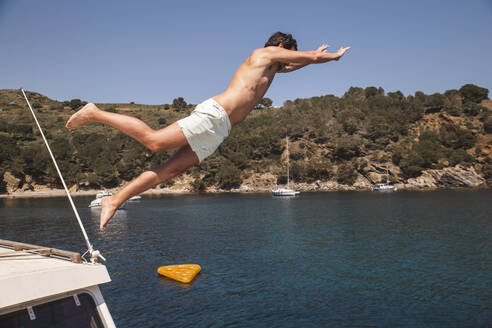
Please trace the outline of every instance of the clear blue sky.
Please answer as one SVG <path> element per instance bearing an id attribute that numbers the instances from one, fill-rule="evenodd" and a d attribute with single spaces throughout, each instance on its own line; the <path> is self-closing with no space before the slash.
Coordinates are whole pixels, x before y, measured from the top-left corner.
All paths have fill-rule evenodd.
<path id="1" fill-rule="evenodd" d="M 313 50 L 323 43 L 330 43 L 332 52 L 345 45 L 353 47 L 341 61 L 307 67 L 297 72 L 278 75 L 266 95 L 274 101 L 274 105 L 281 105 L 285 100 L 331 94 L 341 96 L 351 86 L 381 86 L 387 91 L 399 90 L 407 95 L 419 90 L 429 94 L 457 88 L 466 83 L 473 83 L 492 90 L 492 1 L 481 0 L 473 1 L 289 1 L 132 1 L 0 0 L 0 89 L 25 88 L 58 100 L 80 99 L 95 102 L 131 102 L 153 104 L 171 103 L 174 98 L 181 96 L 189 103 L 198 103 L 224 90 L 238 65 L 256 48 L 262 47 L 267 38 L 275 31 L 290 32 L 298 40 L 299 50 Z"/>

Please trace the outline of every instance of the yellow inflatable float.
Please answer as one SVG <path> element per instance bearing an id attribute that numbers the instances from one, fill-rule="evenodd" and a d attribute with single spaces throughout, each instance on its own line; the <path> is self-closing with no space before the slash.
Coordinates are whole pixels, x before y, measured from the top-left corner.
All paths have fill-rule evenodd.
<path id="1" fill-rule="evenodd" d="M 182 264 L 178 265 L 172 265 L 162 266 L 157 269 L 157 272 L 161 275 L 178 281 L 183 283 L 187 283 L 191 282 L 196 275 L 201 271 L 201 267 L 196 264 Z"/>

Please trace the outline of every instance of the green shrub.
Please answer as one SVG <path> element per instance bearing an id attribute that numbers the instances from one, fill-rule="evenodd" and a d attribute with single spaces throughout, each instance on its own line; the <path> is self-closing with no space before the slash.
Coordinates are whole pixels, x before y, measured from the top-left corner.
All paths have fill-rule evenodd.
<path id="1" fill-rule="evenodd" d="M 482 172 L 484 176 L 485 179 L 490 180 L 492 179 L 492 164 L 484 164 L 482 168 Z"/>
<path id="2" fill-rule="evenodd" d="M 449 115 L 459 117 L 461 114 L 461 112 L 459 108 L 452 106 L 446 106 L 444 109 Z"/>
<path id="3" fill-rule="evenodd" d="M 426 130 L 421 133 L 418 142 L 414 144 L 412 151 L 421 159 L 420 165 L 425 168 L 430 168 L 432 164 L 437 162 L 442 155 L 442 147 L 439 140 L 439 135 L 435 132 L 430 130 Z"/>
<path id="4" fill-rule="evenodd" d="M 20 140 L 33 140 L 34 138 L 33 130 L 32 129 L 32 125 L 11 123 L 13 124 L 8 124 L 8 132 L 10 132 L 13 137 Z"/>
<path id="5" fill-rule="evenodd" d="M 483 108 L 483 107 L 476 103 L 472 102 L 467 102 L 469 103 L 465 103 L 463 107 L 463 112 L 468 115 L 471 116 L 476 116 L 482 112 Z"/>
<path id="6" fill-rule="evenodd" d="M 474 160 L 474 158 L 470 155 L 463 149 L 459 148 L 461 149 L 450 149 L 447 155 L 447 157 L 451 166 L 454 166 L 458 164 L 471 164 Z"/>
<path id="7" fill-rule="evenodd" d="M 3 177 L 5 173 L 5 171 L 0 169 L 0 194 L 5 193 L 7 192 L 6 188 L 6 184 L 3 178 Z"/>
<path id="8" fill-rule="evenodd" d="M 1 135 L 0 136 L 0 166 L 7 164 L 7 162 L 9 162 L 18 155 L 20 150 L 15 141 L 11 138 Z"/>
<path id="9" fill-rule="evenodd" d="M 226 165 L 220 169 L 217 173 L 217 177 L 216 177 L 218 184 L 220 188 L 228 190 L 230 189 L 239 187 L 242 181 L 241 176 L 241 171 L 232 165 Z"/>
<path id="10" fill-rule="evenodd" d="M 474 146 L 476 141 L 476 138 L 470 130 L 460 128 L 456 128 L 450 125 L 445 125 L 440 128 L 439 134 L 439 138 L 442 144 L 447 147 L 451 147 L 457 149 L 459 148 L 468 149 Z"/>
<path id="11" fill-rule="evenodd" d="M 418 154 L 412 152 L 405 158 L 400 161 L 400 167 L 402 171 L 407 178 L 413 178 L 419 176 L 424 168 L 425 162 L 422 157 Z"/>
<path id="12" fill-rule="evenodd" d="M 307 166 L 306 175 L 309 180 L 308 182 L 313 182 L 317 180 L 325 181 L 330 179 L 333 175 L 333 169 L 331 163 L 324 159 L 314 159 L 309 161 L 309 163 Z"/>
<path id="13" fill-rule="evenodd" d="M 353 185 L 355 182 L 357 178 L 357 172 L 354 167 L 351 163 L 347 163 L 339 166 L 337 172 L 337 177 L 336 175 L 337 181 L 338 183 L 346 185 Z"/>
<path id="14" fill-rule="evenodd" d="M 196 192 L 200 192 L 205 190 L 206 189 L 206 185 L 204 181 L 201 179 L 200 178 L 196 178 L 191 184 L 192 190 Z"/>
<path id="15" fill-rule="evenodd" d="M 360 155 L 361 151 L 362 142 L 360 138 L 356 137 L 350 137 L 342 137 L 337 139 L 335 143 L 335 149 L 334 153 L 336 157 L 345 160 L 349 160 Z"/>

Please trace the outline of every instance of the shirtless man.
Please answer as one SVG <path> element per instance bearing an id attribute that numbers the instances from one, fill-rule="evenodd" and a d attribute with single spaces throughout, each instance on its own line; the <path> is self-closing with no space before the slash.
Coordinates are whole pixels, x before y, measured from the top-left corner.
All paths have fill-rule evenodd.
<path id="1" fill-rule="evenodd" d="M 178 148 L 177 152 L 164 164 L 144 172 L 111 197 L 103 197 L 99 229 L 103 230 L 120 205 L 130 198 L 176 176 L 200 162 L 213 153 L 224 139 L 229 135 L 231 127 L 243 121 L 256 104 L 261 100 L 269 87 L 276 73 L 287 73 L 311 64 L 317 64 L 340 59 L 350 47 L 341 48 L 335 53 L 325 52 L 329 45 L 324 45 L 313 51 L 297 51 L 297 42 L 291 35 L 278 32 L 270 37 L 264 48 L 256 49 L 237 70 L 226 90 L 197 106 L 191 115 L 160 130 L 154 130 L 137 118 L 101 110 L 91 103 L 87 104 L 69 119 L 66 126 L 69 130 L 73 130 L 89 122 L 97 122 L 107 124 L 134 138 L 153 152 Z"/>

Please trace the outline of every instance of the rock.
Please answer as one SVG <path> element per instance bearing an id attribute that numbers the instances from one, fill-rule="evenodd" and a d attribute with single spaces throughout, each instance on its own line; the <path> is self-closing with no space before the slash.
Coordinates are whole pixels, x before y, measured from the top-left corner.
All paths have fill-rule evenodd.
<path id="1" fill-rule="evenodd" d="M 24 178 L 25 183 L 24 183 L 20 189 L 20 191 L 34 191 L 34 186 L 32 177 L 29 175 L 25 175 Z"/>
<path id="2" fill-rule="evenodd" d="M 438 176 L 437 179 L 439 184 L 445 187 L 477 187 L 485 183 L 485 180 L 478 175 L 475 171 L 473 167 L 465 169 L 459 166 L 448 168 L 439 171 L 440 175 L 433 172 Z"/>
<path id="3" fill-rule="evenodd" d="M 436 188 L 436 182 L 432 176 L 427 176 L 424 172 L 424 174 L 416 178 L 411 178 L 406 181 L 408 182 L 404 184 L 404 188 L 407 189 L 432 189 Z"/>
<path id="4" fill-rule="evenodd" d="M 3 179 L 6 185 L 6 190 L 9 194 L 10 193 L 17 191 L 19 189 L 21 181 L 21 179 L 17 178 L 7 171 L 7 172 L 4 173 Z"/>
<path id="5" fill-rule="evenodd" d="M 368 190 L 372 189 L 372 183 L 366 178 L 360 175 L 359 175 L 353 185 L 356 188 L 360 190 Z"/>
<path id="6" fill-rule="evenodd" d="M 454 167 L 449 167 L 439 170 L 431 169 L 433 170 L 425 170 L 420 177 L 409 179 L 405 185 L 405 188 L 413 189 L 414 188 L 430 188 L 432 189 L 440 187 L 448 188 L 463 187 L 478 187 L 484 184 L 485 180 L 478 175 L 473 167 L 468 168 L 464 168 L 458 165 Z"/>
<path id="7" fill-rule="evenodd" d="M 373 183 L 378 183 L 382 181 L 382 175 L 378 173 L 374 172 L 369 172 L 368 175 L 369 180 Z"/>

